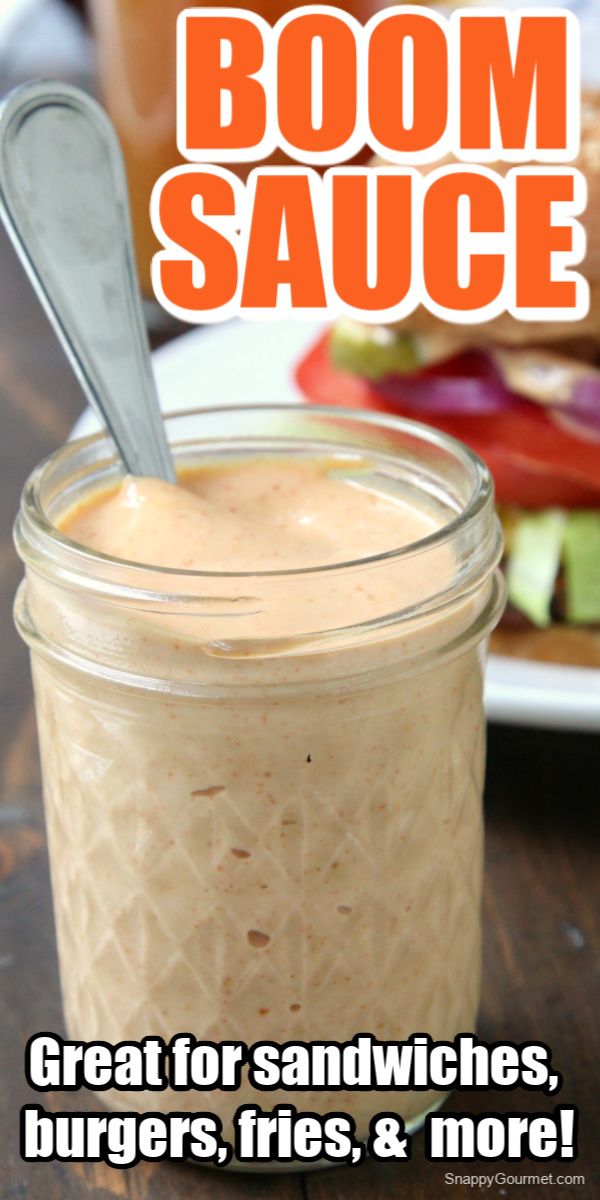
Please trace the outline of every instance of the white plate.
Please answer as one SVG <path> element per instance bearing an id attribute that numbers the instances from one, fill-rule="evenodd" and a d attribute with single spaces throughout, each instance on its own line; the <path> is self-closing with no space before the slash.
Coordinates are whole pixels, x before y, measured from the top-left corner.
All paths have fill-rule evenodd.
<path id="1" fill-rule="evenodd" d="M 165 411 L 208 406 L 245 403 L 294 402 L 303 399 L 293 381 L 293 365 L 300 358 L 320 328 L 316 322 L 290 320 L 275 322 L 234 322 L 192 331 L 156 352 L 154 358 L 161 403 Z M 600 670 L 537 663 L 491 655 L 486 676 L 486 703 L 489 719 L 503 723 L 572 730 L 600 730 Z M 91 432 L 97 425 L 91 412 L 85 412 L 73 431 L 77 435 Z"/>

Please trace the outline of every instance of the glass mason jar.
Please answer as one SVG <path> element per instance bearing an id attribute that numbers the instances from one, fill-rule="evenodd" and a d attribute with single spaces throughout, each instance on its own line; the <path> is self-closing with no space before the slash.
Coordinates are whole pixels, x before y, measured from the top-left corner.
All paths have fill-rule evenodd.
<path id="1" fill-rule="evenodd" d="M 441 528 L 420 541 L 367 559 L 318 568 L 244 575 L 168 570 L 116 560 L 73 543 L 53 523 L 73 503 L 118 481 L 119 466 L 103 434 L 69 444 L 35 470 L 24 490 L 15 538 L 27 572 L 16 602 L 16 625 L 31 648 L 64 1009 L 69 1038 L 115 1042 L 190 1032 L 200 1040 L 346 1041 L 365 1031 L 384 1041 L 421 1031 L 443 1040 L 474 1028 L 479 998 L 484 722 L 482 687 L 487 637 L 502 608 L 501 541 L 489 471 L 469 449 L 429 428 L 380 414 L 285 405 L 179 413 L 166 421 L 179 468 L 264 455 L 366 458 L 373 485 L 437 512 Z M 103 1092 L 110 1107 L 155 1111 L 210 1109 L 222 1118 L 226 1135 L 236 1106 L 250 1101 L 269 1109 L 281 1101 L 314 1111 L 343 1110 L 355 1117 L 359 1136 L 366 1136 L 371 1115 L 394 1106 L 414 1130 L 440 1093 L 330 1092 L 254 1092 L 245 1080 L 239 1092 Z M 328 623 L 311 620 L 311 597 L 333 582 L 337 603 Z M 364 590 L 361 620 L 346 624 L 344 597 Z M 265 612 L 278 636 L 263 634 Z"/>

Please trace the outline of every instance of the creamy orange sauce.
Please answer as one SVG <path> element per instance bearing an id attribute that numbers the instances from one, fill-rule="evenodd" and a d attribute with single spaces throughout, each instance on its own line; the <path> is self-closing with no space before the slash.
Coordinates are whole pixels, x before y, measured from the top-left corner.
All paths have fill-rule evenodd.
<path id="1" fill-rule="evenodd" d="M 439 513 L 416 507 L 398 494 L 375 488 L 369 461 L 362 459 L 258 459 L 182 472 L 179 487 L 153 478 L 127 478 L 116 490 L 90 497 L 62 517 L 61 530 L 78 543 L 116 558 L 175 570 L 260 576 L 262 572 L 283 573 L 280 578 L 242 580 L 235 586 L 261 599 L 251 620 L 239 619 L 225 630 L 197 618 L 185 631 L 213 641 L 221 636 L 283 637 L 331 629 L 341 624 L 356 624 L 419 602 L 438 589 L 442 575 L 451 575 L 452 557 L 442 548 L 437 555 L 403 559 L 379 569 L 362 568 L 349 573 L 332 571 L 289 580 L 284 573 L 321 568 L 385 555 L 429 536 L 440 523 Z M 225 585 L 208 579 L 202 589 L 205 594 L 221 594 Z"/>
<path id="2" fill-rule="evenodd" d="M 117 490 L 90 497 L 64 517 L 59 526 L 72 540 L 115 557 L 174 569 L 217 572 L 282 571 L 318 567 L 385 553 L 418 540 L 433 532 L 440 521 L 395 496 L 383 494 L 364 483 L 369 467 L 367 460 L 284 460 L 262 459 L 181 472 L 180 487 L 152 478 L 127 478 Z"/>

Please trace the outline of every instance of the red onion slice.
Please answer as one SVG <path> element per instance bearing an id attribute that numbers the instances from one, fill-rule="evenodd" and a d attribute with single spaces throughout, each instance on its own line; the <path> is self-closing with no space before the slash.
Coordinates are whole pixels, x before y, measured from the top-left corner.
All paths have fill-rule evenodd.
<path id="1" fill-rule="evenodd" d="M 571 419 L 579 425 L 584 426 L 590 431 L 600 434 L 600 374 L 591 375 L 579 378 L 574 385 L 570 400 L 561 410 L 567 418 Z"/>
<path id="2" fill-rule="evenodd" d="M 481 352 L 472 352 L 446 362 L 437 367 L 414 374 L 390 376 L 375 383 L 374 388 L 388 403 L 392 403 L 401 408 L 410 408 L 425 414 L 454 415 L 491 415 L 519 405 L 521 401 L 506 388 L 496 367 L 489 355 Z"/>
<path id="3" fill-rule="evenodd" d="M 590 366 L 588 374 L 581 363 L 570 364 L 566 359 L 561 361 L 561 394 L 550 396 L 543 371 L 538 379 L 532 371 L 532 363 L 540 367 L 555 366 L 559 356 L 540 350 L 539 357 L 528 351 L 527 362 L 518 363 L 524 394 L 516 390 L 515 381 L 520 377 L 511 370 L 513 356 L 516 364 L 521 354 L 504 348 L 497 353 L 493 350 L 468 352 L 418 373 L 390 376 L 374 384 L 374 388 L 386 402 L 424 415 L 455 416 L 489 416 L 519 408 L 543 412 L 550 418 L 582 436 L 600 436 L 600 372 Z M 536 397 L 536 381 L 541 387 Z"/>

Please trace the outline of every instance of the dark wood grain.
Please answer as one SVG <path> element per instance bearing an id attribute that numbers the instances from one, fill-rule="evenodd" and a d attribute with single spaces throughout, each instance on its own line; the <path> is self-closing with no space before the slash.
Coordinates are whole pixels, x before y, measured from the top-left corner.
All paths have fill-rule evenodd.
<path id="1" fill-rule="evenodd" d="M 32 1099 L 22 1075 L 23 1046 L 32 1032 L 62 1028 L 32 701 L 26 652 L 13 632 L 10 608 L 21 571 L 11 548 L 10 527 L 26 472 L 63 440 L 82 405 L 79 391 L 6 241 L 0 236 L 0 583 L 2 593 L 0 708 L 0 977 L 1 1109 L 0 1200 L 116 1200 L 175 1200 L 191 1196 L 215 1200 L 251 1198 L 325 1200 L 437 1200 L 446 1193 L 458 1199 L 473 1196 L 592 1200 L 600 1195 L 600 1142 L 598 1138 L 600 1075 L 598 916 L 600 895 L 598 862 L 600 750 L 598 737 L 497 729 L 491 730 L 487 792 L 488 866 L 485 899 L 485 971 L 481 1033 L 493 1040 L 541 1039 L 551 1045 L 565 1084 L 558 1099 L 579 1104 L 581 1112 L 581 1155 L 575 1164 L 442 1166 L 425 1162 L 420 1138 L 416 1138 L 412 1163 L 387 1166 L 371 1163 L 357 1170 L 334 1170 L 297 1176 L 243 1177 L 168 1165 L 142 1166 L 123 1172 L 104 1167 L 23 1164 L 18 1155 L 17 1130 L 19 1105 Z M 492 1174 L 498 1168 L 518 1176 L 534 1173 L 585 1174 L 585 1186 L 493 1186 L 482 1194 L 462 1185 L 445 1187 L 444 1172 Z M 449 1108 L 511 1111 L 551 1108 L 556 1101 L 517 1092 L 453 1096 Z M 53 1097 L 53 1107 L 86 1106 L 81 1099 Z"/>

